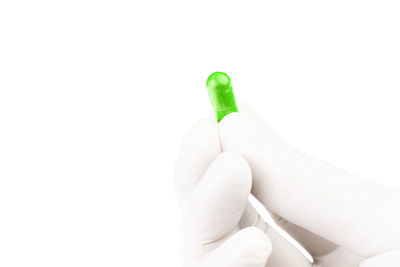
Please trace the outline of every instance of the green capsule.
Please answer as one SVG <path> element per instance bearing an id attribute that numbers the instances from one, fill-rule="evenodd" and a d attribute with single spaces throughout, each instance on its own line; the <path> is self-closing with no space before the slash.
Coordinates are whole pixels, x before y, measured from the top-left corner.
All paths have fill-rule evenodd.
<path id="1" fill-rule="evenodd" d="M 222 72 L 213 72 L 208 78 L 206 84 L 211 103 L 216 115 L 217 121 L 219 122 L 227 115 L 233 112 L 238 112 L 238 108 L 237 108 L 233 91 L 230 77 L 226 74 Z"/>

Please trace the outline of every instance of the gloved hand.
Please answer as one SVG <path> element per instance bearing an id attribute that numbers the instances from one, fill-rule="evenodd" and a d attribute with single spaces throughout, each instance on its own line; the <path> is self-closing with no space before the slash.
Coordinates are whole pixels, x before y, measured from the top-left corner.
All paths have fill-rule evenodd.
<path id="1" fill-rule="evenodd" d="M 175 169 L 175 181 L 177 193 L 183 212 L 182 241 L 182 261 L 184 266 L 281 267 L 323 266 L 328 267 L 400 267 L 400 192 L 360 177 L 353 176 L 328 164 L 305 155 L 284 143 L 264 121 L 253 111 L 245 107 L 239 107 L 240 112 L 229 114 L 218 124 L 212 120 L 203 120 L 197 123 L 185 137 Z M 273 214 L 275 221 L 309 251 L 314 258 L 314 265 L 307 261 L 299 251 L 264 222 L 248 202 L 250 192 Z"/>

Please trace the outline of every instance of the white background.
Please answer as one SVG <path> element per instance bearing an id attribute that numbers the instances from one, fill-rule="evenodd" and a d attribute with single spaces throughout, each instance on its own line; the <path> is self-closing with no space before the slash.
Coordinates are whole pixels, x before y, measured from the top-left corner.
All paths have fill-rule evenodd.
<path id="1" fill-rule="evenodd" d="M 186 130 L 200 117 L 208 116 L 210 107 L 204 81 L 214 71 L 225 71 L 231 76 L 237 99 L 257 109 L 284 139 L 301 150 L 331 162 L 354 173 L 400 188 L 400 122 L 400 6 L 398 1 L 319 1 L 110 1 L 13 1 L 0 1 L 0 266 L 179 266 L 178 252 L 180 215 L 173 191 L 172 172 L 180 141 Z"/>

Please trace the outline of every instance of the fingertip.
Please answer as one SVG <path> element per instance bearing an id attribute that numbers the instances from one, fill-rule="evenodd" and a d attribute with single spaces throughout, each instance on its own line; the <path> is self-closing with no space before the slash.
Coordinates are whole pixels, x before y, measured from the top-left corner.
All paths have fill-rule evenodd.
<path id="1" fill-rule="evenodd" d="M 241 218 L 249 196 L 252 184 L 251 171 L 246 161 L 239 155 L 232 152 L 219 154 L 209 167 L 204 176 L 196 186 L 191 195 L 184 210 L 186 226 L 187 224 L 193 234 L 193 238 L 201 242 L 212 242 L 230 234 L 237 226 Z"/>
<path id="2" fill-rule="evenodd" d="M 252 119 L 262 119 L 262 118 L 259 113 L 246 104 L 241 102 L 239 102 L 238 105 L 238 112 L 233 112 L 225 116 L 220 122 L 220 124 L 223 124 L 227 122 L 225 121 L 235 120 L 243 118 Z"/>
<path id="3" fill-rule="evenodd" d="M 221 151 L 217 122 L 210 119 L 201 119 L 194 124 L 184 136 L 175 165 L 174 172 L 174 178 L 176 190 L 181 203 L 188 197 L 197 183 L 199 182 L 212 162 L 218 155 Z"/>
<path id="4" fill-rule="evenodd" d="M 235 152 L 223 152 L 218 155 L 218 157 L 213 161 L 211 169 L 220 173 L 217 179 L 227 180 L 226 182 L 233 185 L 243 186 L 250 190 L 252 183 L 252 176 L 250 167 L 246 160 L 239 154 Z M 223 183 L 225 181 L 220 181 Z"/>
<path id="5" fill-rule="evenodd" d="M 193 141 L 199 141 L 203 139 L 205 134 L 206 135 L 210 135 L 218 134 L 218 126 L 217 122 L 211 119 L 200 119 L 187 131 L 183 138 L 182 143 L 182 148 L 186 147 L 184 146 L 193 144 Z"/>

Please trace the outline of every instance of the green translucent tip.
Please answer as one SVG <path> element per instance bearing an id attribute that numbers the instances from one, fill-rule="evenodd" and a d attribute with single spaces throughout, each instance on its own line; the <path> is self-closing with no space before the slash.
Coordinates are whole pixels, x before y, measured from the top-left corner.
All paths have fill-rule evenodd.
<path id="1" fill-rule="evenodd" d="M 222 72 L 213 72 L 208 78 L 206 84 L 211 103 L 216 115 L 217 121 L 219 122 L 227 115 L 233 112 L 238 112 L 238 108 L 237 108 L 233 91 L 230 77 L 226 74 Z"/>

